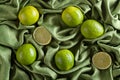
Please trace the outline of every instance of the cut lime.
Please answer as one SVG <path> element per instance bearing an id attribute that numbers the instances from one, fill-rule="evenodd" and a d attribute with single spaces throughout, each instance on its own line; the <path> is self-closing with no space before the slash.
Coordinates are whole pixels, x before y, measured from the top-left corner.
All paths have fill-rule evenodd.
<path id="1" fill-rule="evenodd" d="M 99 52 L 97 53 L 92 57 L 92 61 L 96 68 L 97 67 L 99 69 L 106 69 L 110 67 L 111 63 L 112 62 L 111 57 L 108 53 L 104 52 Z"/>
<path id="2" fill-rule="evenodd" d="M 41 26 L 42 27 L 38 27 L 34 30 L 33 35 L 33 37 L 36 42 L 41 45 L 46 45 L 50 43 L 52 38 L 51 34 L 49 32 L 45 27 Z"/>

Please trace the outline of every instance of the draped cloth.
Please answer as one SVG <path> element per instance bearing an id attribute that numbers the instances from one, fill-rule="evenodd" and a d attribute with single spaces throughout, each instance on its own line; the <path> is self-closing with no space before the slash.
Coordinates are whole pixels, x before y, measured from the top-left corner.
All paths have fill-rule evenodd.
<path id="1" fill-rule="evenodd" d="M 120 80 L 120 0 L 0 0 L 0 80 Z M 61 16 L 62 12 L 67 6 L 75 6 L 81 9 L 85 17 L 85 20 L 90 19 L 94 19 L 101 23 L 104 27 L 105 31 L 103 35 L 101 37 L 93 39 L 85 39 L 81 34 L 80 29 L 81 25 L 79 25 L 75 27 L 69 27 L 61 20 Z M 32 64 L 28 66 L 22 65 L 18 63 L 16 59 L 15 54 L 18 48 L 25 43 L 30 43 L 34 45 L 37 51 L 37 57 L 36 61 Z M 72 69 L 71 69 L 67 71 L 62 71 L 58 70 L 55 64 L 54 60 L 54 56 L 56 52 L 61 49 L 68 49 L 72 51 L 75 57 L 75 63 Z M 31 5 L 36 7 L 40 13 L 40 17 L 36 24 L 35 24 L 28 26 L 23 25 L 19 22 L 18 18 L 18 14 L 20 9 L 27 5 Z M 112 60 L 112 64 L 109 69 L 104 70 L 100 70 L 95 67 L 92 63 L 91 59 L 94 54 L 100 51 L 104 51 L 111 55 Z M 52 40 L 50 44 L 45 46 L 40 45 L 35 42 L 32 35 L 34 29 L 39 26 L 43 26 L 50 32 L 52 36 Z"/>

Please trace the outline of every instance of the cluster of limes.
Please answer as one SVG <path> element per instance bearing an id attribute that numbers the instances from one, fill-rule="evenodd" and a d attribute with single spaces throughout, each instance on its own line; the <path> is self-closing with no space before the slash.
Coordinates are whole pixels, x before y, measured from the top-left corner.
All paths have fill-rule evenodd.
<path id="1" fill-rule="evenodd" d="M 31 44 L 29 43 L 28 43 L 27 44 L 23 44 L 23 45 L 19 47 L 16 53 L 16 57 L 17 61 L 23 65 L 29 65 L 33 63 L 36 59 L 36 54 L 37 56 L 36 51 L 35 47 Z M 20 10 L 18 16 L 19 20 L 23 25 L 27 25 L 27 26 L 35 24 L 38 20 L 39 18 L 39 11 L 33 6 L 26 6 Z M 39 44 L 42 45 L 46 45 L 50 43 L 51 39 L 51 35 L 48 30 L 44 27 L 40 26 L 41 27 L 38 27 L 34 30 L 33 35 L 34 40 Z"/>
<path id="2" fill-rule="evenodd" d="M 72 6 L 70 6 L 66 8 L 62 13 L 62 19 L 64 23 L 70 27 L 76 27 L 80 25 L 81 25 L 81 30 L 80 28 L 82 35 L 86 38 L 87 38 L 91 39 L 96 38 L 100 36 L 104 33 L 104 29 L 102 25 L 98 22 L 97 21 L 92 19 L 87 19 L 89 20 L 84 21 L 84 15 L 80 9 L 76 7 Z M 74 65 L 74 57 L 72 53 L 73 52 L 71 52 L 68 50 L 61 50 L 57 52 L 55 56 L 55 62 L 57 67 L 61 70 L 67 70 L 71 69 Z M 99 63 L 100 60 L 97 61 L 99 62 L 95 62 L 97 63 L 93 62 L 96 64 L 96 63 L 100 64 Z M 108 63 L 108 66 L 106 67 L 108 67 L 110 63 Z M 108 58 L 107 62 L 109 60 Z M 102 58 L 104 58 L 103 56 Z M 94 58 L 93 60 L 94 62 Z M 103 67 L 104 69 L 104 66 Z"/>
<path id="3" fill-rule="evenodd" d="M 27 44 L 24 44 L 18 48 L 17 52 L 16 53 L 16 58 L 19 63 L 23 65 L 29 65 L 33 63 L 36 59 L 37 55 L 35 47 L 31 44 L 29 43 L 25 43 Z M 34 24 L 38 21 L 39 17 L 39 13 L 37 9 L 35 7 L 31 6 L 26 6 L 20 10 L 18 16 L 20 22 L 25 25 L 30 25 Z"/>
<path id="4" fill-rule="evenodd" d="M 86 38 L 91 38 L 89 39 L 93 38 L 92 39 L 95 38 L 99 37 L 100 36 L 104 33 L 104 29 L 102 25 L 97 21 L 92 19 L 87 19 L 89 20 L 84 21 L 84 15 L 81 10 L 80 8 L 72 6 L 67 7 L 63 12 L 62 15 L 62 20 L 63 20 L 65 24 L 71 27 L 75 27 L 79 25 L 80 23 L 81 25 L 81 30 L 80 28 L 82 35 Z"/>
<path id="5" fill-rule="evenodd" d="M 66 8 L 62 13 L 62 19 L 64 23 L 70 27 L 75 27 L 81 25 L 81 29 L 80 29 L 82 34 L 85 38 L 89 38 L 91 39 L 96 38 L 100 36 L 104 33 L 104 29 L 102 25 L 97 21 L 92 19 L 87 19 L 89 20 L 84 21 L 84 15 L 81 10 L 80 8 L 72 6 L 70 6 Z M 31 44 L 24 44 L 17 50 L 16 55 L 16 57 L 19 63 L 24 64 L 22 65 L 27 65 L 31 64 L 35 61 L 36 57 L 36 51 L 33 45 Z M 73 53 L 69 50 L 65 49 L 61 50 L 60 50 L 56 53 L 55 58 L 55 62 L 57 67 L 61 70 L 67 70 L 71 69 L 74 65 L 74 57 Z M 39 13 L 37 9 L 35 7 L 31 6 L 27 6 L 23 8 L 22 8 L 19 13 L 18 16 L 19 19 L 22 24 L 26 25 L 30 25 L 34 24 L 38 21 L 39 17 Z M 49 32 L 43 27 L 40 27 L 36 28 L 33 34 L 33 36 L 36 42 L 41 45 L 45 45 L 49 43 L 51 39 L 51 36 Z M 48 37 L 43 38 L 45 33 Z"/>

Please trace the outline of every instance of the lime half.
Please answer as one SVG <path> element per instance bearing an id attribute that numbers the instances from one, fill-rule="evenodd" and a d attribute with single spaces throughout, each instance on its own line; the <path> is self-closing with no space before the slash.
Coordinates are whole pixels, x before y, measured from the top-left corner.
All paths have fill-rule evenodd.
<path id="1" fill-rule="evenodd" d="M 52 38 L 51 34 L 49 32 L 45 27 L 41 26 L 39 27 L 38 27 L 34 30 L 33 35 L 34 40 L 39 44 L 42 45 L 46 45 L 50 43 Z"/>
<path id="2" fill-rule="evenodd" d="M 112 62 L 111 56 L 107 53 L 105 52 L 100 52 L 96 53 L 94 56 L 93 54 L 92 61 L 95 67 L 97 67 L 99 69 L 105 69 L 109 68 Z"/>

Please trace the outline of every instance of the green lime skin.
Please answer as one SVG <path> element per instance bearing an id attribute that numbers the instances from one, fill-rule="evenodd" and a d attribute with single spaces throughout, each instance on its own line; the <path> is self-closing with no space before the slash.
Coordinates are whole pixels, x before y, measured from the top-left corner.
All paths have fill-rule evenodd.
<path id="1" fill-rule="evenodd" d="M 19 12 L 18 17 L 21 23 L 25 25 L 31 25 L 37 22 L 39 18 L 39 13 L 37 9 L 33 6 L 26 6 L 22 8 Z"/>
<path id="2" fill-rule="evenodd" d="M 82 23 L 84 19 L 84 15 L 83 14 L 79 8 L 72 6 L 70 6 L 66 8 L 62 13 L 62 19 L 64 23 L 70 27 L 74 27 Z"/>
<path id="3" fill-rule="evenodd" d="M 82 35 L 86 38 L 92 39 L 102 36 L 104 32 L 104 27 L 102 26 L 103 25 L 98 22 L 98 21 L 90 19 L 88 20 L 87 20 L 84 22 L 83 23 L 81 26 L 81 31 Z"/>
<path id="4" fill-rule="evenodd" d="M 16 58 L 19 63 L 23 65 L 29 65 L 33 63 L 36 59 L 36 50 L 32 44 L 23 44 L 23 45 L 19 47 L 16 53 Z"/>
<path id="5" fill-rule="evenodd" d="M 56 53 L 55 58 L 55 63 L 59 70 L 64 71 L 66 71 L 70 69 L 74 66 L 74 57 L 73 53 L 69 50 L 65 49 L 61 50 L 60 50 Z"/>

